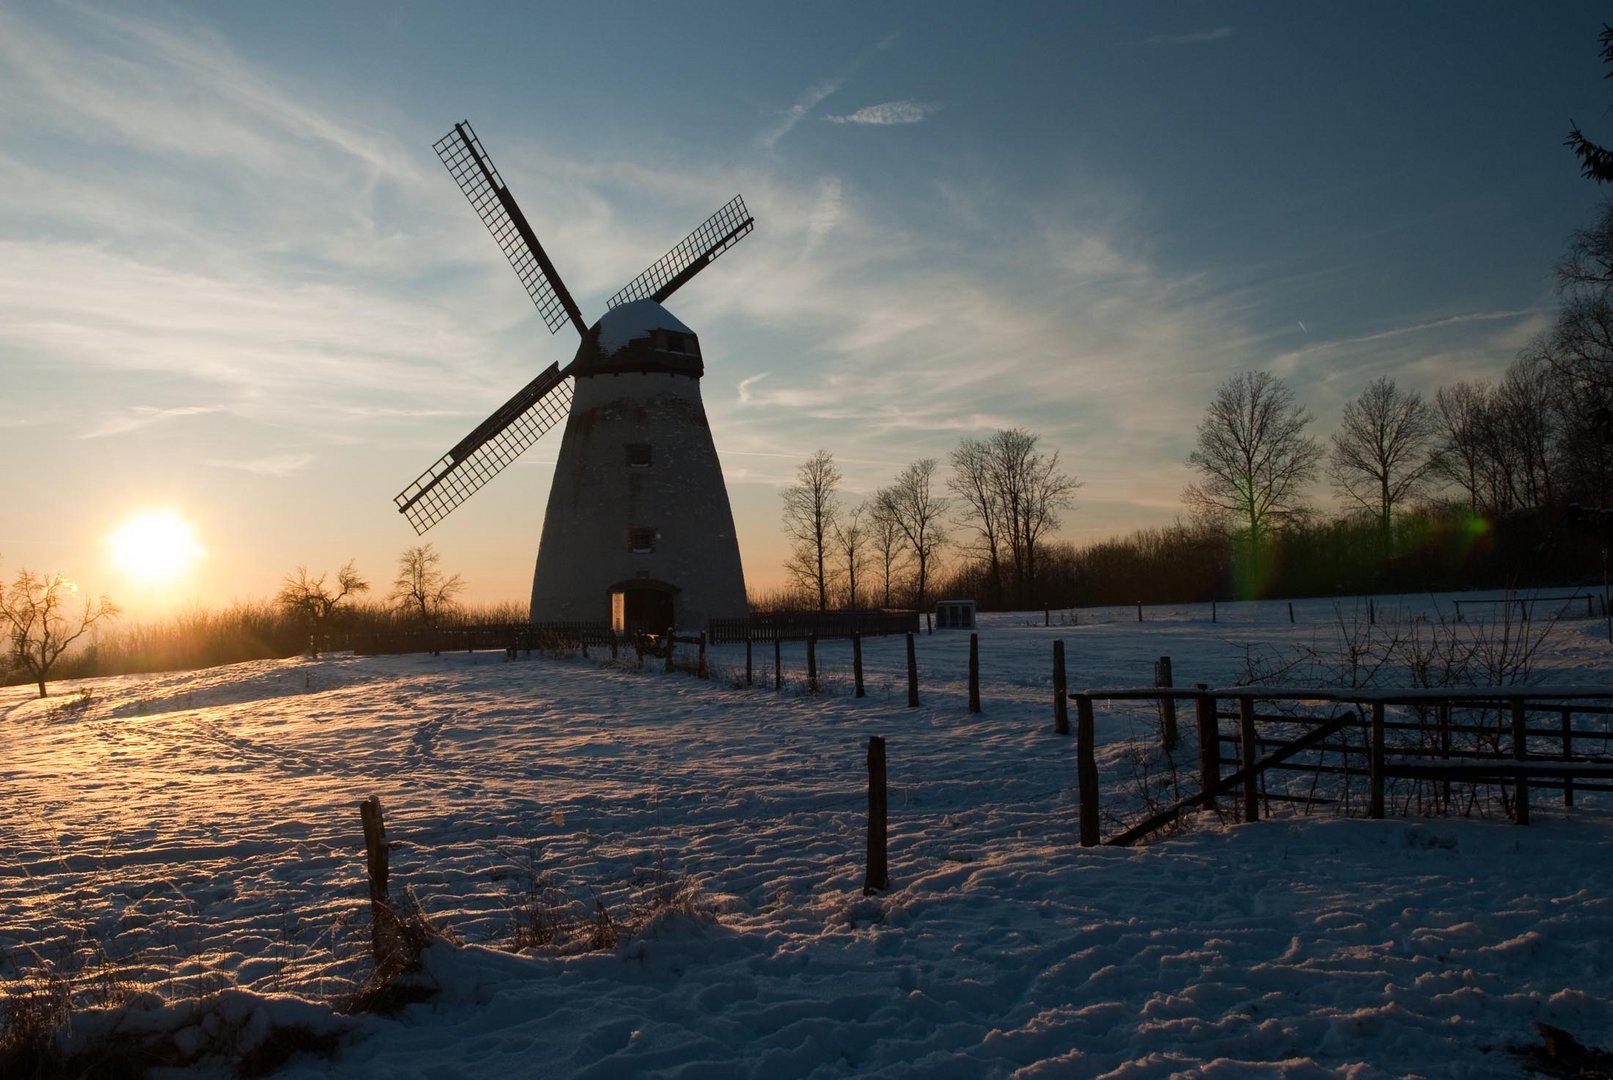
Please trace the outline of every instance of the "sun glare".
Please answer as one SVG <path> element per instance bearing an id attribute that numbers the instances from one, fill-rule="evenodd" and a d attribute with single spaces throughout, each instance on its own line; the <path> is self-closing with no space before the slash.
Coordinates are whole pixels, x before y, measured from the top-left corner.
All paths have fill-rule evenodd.
<path id="1" fill-rule="evenodd" d="M 195 539 L 191 526 L 171 510 L 143 512 L 128 519 L 112 534 L 111 541 L 114 556 L 120 568 L 138 584 L 161 585 L 171 583 L 185 574 L 202 551 Z"/>

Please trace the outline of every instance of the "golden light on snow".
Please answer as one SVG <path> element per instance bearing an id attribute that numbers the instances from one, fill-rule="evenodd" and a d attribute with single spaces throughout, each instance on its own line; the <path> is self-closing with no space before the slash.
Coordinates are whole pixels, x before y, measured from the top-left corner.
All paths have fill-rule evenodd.
<path id="1" fill-rule="evenodd" d="M 134 582 L 144 585 L 160 585 L 172 583 L 187 573 L 203 551 L 196 540 L 191 526 L 171 509 L 139 512 L 121 524 L 111 536 L 110 541 L 116 563 Z"/>

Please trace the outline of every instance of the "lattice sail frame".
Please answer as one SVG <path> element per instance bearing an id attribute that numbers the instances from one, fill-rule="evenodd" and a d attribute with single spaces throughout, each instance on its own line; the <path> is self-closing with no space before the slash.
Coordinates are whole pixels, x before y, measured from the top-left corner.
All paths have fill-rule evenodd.
<path id="1" fill-rule="evenodd" d="M 569 320 L 581 335 L 587 332 L 581 314 L 469 124 L 464 120 L 434 145 L 434 149 L 500 247 L 552 333 Z"/>
<path id="2" fill-rule="evenodd" d="M 754 219 L 749 215 L 741 196 L 737 195 L 658 260 L 605 302 L 607 310 L 638 299 L 650 298 L 661 304 L 675 291 L 754 228 Z"/>
<path id="3" fill-rule="evenodd" d="M 556 363 L 535 378 L 395 497 L 394 502 L 419 536 L 448 515 L 567 415 L 573 395 L 567 376 Z M 468 122 L 462 121 L 433 147 L 505 255 L 553 334 L 568 318 L 582 337 L 588 333 L 579 310 Z M 607 310 L 645 296 L 661 302 L 755 227 L 741 197 L 737 195 L 607 302 Z"/>
<path id="4" fill-rule="evenodd" d="M 394 498 L 395 504 L 420 536 L 448 515 L 567 415 L 573 395 L 570 382 L 555 363 L 510 399 Z"/>

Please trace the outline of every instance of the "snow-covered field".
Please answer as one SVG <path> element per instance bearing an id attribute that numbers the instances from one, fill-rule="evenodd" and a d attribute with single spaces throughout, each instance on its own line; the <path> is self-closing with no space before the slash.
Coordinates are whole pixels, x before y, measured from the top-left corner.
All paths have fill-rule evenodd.
<path id="1" fill-rule="evenodd" d="M 901 639 L 868 640 L 869 696 L 851 697 L 847 642 L 819 646 L 825 694 L 801 694 L 803 647 L 785 645 L 786 690 L 771 691 L 771 648 L 756 650 L 757 687 L 736 688 L 744 647 L 715 649 L 716 679 L 612 667 L 598 658 L 508 660 L 498 653 L 259 662 L 199 672 L 55 684 L 44 702 L 22 687 L 0 689 L 0 938 L 6 975 L 68 942 L 98 941 L 123 975 L 171 996 L 234 985 L 231 1009 L 341 1031 L 336 1057 L 297 1056 L 275 1075 L 364 1077 L 555 1076 L 1246 1076 L 1519 1076 L 1511 1045 L 1538 1041 L 1533 1023 L 1545 1020 L 1599 1046 L 1613 1040 L 1613 801 L 1538 799 L 1529 829 L 1495 819 L 1281 819 L 1236 827 L 1211 822 L 1147 848 L 1078 848 L 1072 742 L 1051 734 L 1051 642 L 1065 641 L 1071 689 L 1148 684 L 1156 656 L 1172 655 L 1177 683 L 1223 685 L 1309 649 L 1325 654 L 1365 625 L 1365 605 L 1319 601 L 1276 603 L 1192 607 L 1082 612 L 1077 625 L 1044 626 L 1042 613 L 985 617 L 981 635 L 984 711 L 966 712 L 967 634 L 949 630 L 918 639 L 923 706 L 907 709 Z M 395 888 L 410 887 L 430 920 L 465 944 L 435 944 L 425 957 L 435 996 L 394 1016 L 336 1017 L 287 997 L 329 1002 L 361 975 L 369 927 L 358 802 L 373 794 L 386 808 Z M 1606 624 L 1577 612 L 1553 625 L 1532 661 L 1533 682 L 1613 685 Z M 862 897 L 866 742 L 873 733 L 888 740 L 892 888 Z M 578 936 L 516 953 L 505 951 L 522 909 L 552 915 L 570 904 L 587 917 Z M 1379 634 L 1422 613 L 1451 618 L 1450 600 L 1377 600 Z M 1099 711 L 1100 741 L 1143 739 L 1147 717 L 1118 708 Z M 586 947 L 596 905 L 608 911 L 620 936 L 614 948 Z M 77 1021 L 75 1031 L 158 1021 L 128 1009 Z"/>

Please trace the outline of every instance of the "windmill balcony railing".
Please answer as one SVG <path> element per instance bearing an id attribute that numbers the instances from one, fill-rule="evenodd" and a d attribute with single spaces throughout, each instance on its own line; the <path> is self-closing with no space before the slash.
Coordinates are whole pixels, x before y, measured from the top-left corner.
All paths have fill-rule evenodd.
<path id="1" fill-rule="evenodd" d="M 1392 814 L 1499 814 L 1528 825 L 1533 791 L 1559 791 L 1564 806 L 1573 807 L 1577 794 L 1613 792 L 1613 686 L 1394 689 L 1232 687 L 1181 689 L 1154 687 L 1092 689 L 1068 694 L 1076 705 L 1077 778 L 1081 845 L 1130 844 L 1176 824 L 1191 811 L 1217 810 L 1247 822 L 1275 813 L 1312 813 L 1318 809 L 1379 819 Z M 1113 707 L 1106 717 L 1101 744 L 1095 710 L 1099 702 Z M 1139 719 L 1158 730 L 1158 738 L 1135 739 Z M 1192 719 L 1177 732 L 1176 707 L 1192 709 Z M 1137 709 L 1143 702 L 1153 707 L 1145 718 Z M 1104 825 L 1120 827 L 1103 837 Z"/>

